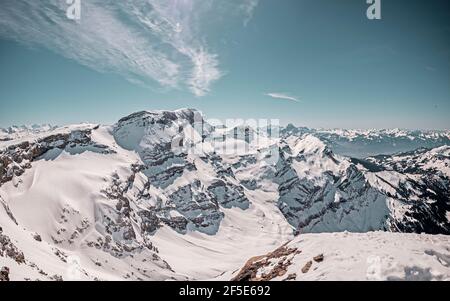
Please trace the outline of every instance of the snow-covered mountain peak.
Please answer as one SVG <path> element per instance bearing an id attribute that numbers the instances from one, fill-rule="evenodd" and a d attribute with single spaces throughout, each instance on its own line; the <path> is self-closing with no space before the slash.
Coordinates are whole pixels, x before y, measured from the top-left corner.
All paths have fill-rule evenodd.
<path id="1" fill-rule="evenodd" d="M 450 145 L 443 145 L 445 146 L 438 147 L 431 150 L 431 153 L 437 155 L 441 155 L 450 156 Z"/>
<path id="2" fill-rule="evenodd" d="M 183 123 L 188 123 L 192 125 L 197 122 L 204 122 L 203 114 L 199 111 L 194 109 L 180 109 L 175 111 L 163 110 L 142 111 L 133 113 L 121 119 L 117 122 L 116 127 L 120 127 L 125 125 L 134 124 L 137 126 L 145 126 L 149 127 L 154 125 L 158 125 L 162 127 L 171 127 L 175 124 L 180 125 Z"/>
<path id="3" fill-rule="evenodd" d="M 42 132 L 51 130 L 57 128 L 57 126 L 53 126 L 49 124 L 33 124 L 31 125 L 23 125 L 17 126 L 19 125 L 13 125 L 6 128 L 0 128 L 0 132 L 10 134 L 26 131 L 31 132 Z"/>
<path id="4" fill-rule="evenodd" d="M 302 137 L 297 137 L 293 136 L 286 139 L 287 144 L 290 145 L 294 156 L 298 156 L 300 154 L 308 155 L 319 154 L 325 153 L 329 151 L 327 145 L 318 138 L 310 134 L 308 134 Z"/>
<path id="5" fill-rule="evenodd" d="M 435 173 L 444 175 L 450 180 L 450 146 L 443 146 L 432 149 L 421 148 L 410 152 L 402 153 L 390 156 L 386 156 L 382 155 L 368 158 L 367 160 L 375 163 L 389 170 L 394 170 L 399 172 L 420 173 L 427 172 L 431 174 Z"/>
<path id="6" fill-rule="evenodd" d="M 129 149 L 140 150 L 158 145 L 168 148 L 173 147 L 181 147 L 181 144 L 186 142 L 195 144 L 202 141 L 202 134 L 210 128 L 205 125 L 203 115 L 198 111 L 194 109 L 182 109 L 174 111 L 143 111 L 132 114 L 119 120 L 114 127 L 114 136 L 117 142 L 123 147 Z"/>
<path id="7" fill-rule="evenodd" d="M 11 126 L 4 128 L 0 128 L 0 141 L 8 141 L 32 135 L 40 134 L 49 132 L 58 128 L 58 126 L 53 126 L 49 124 L 32 124 L 34 125 Z"/>

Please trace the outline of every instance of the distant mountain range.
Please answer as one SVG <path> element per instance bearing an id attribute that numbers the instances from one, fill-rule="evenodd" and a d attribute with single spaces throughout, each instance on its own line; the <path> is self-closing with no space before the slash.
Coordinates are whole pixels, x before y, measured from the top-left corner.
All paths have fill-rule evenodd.
<path id="1" fill-rule="evenodd" d="M 420 148 L 433 148 L 445 145 L 450 145 L 450 130 L 414 130 L 394 129 L 350 130 L 336 129 L 332 130 L 318 129 L 313 129 L 302 127 L 296 127 L 290 124 L 280 130 L 282 137 L 297 136 L 302 136 L 306 134 L 311 134 L 317 137 L 327 144 L 334 153 L 352 157 L 361 158 L 382 154 L 391 154 L 411 151 Z"/>

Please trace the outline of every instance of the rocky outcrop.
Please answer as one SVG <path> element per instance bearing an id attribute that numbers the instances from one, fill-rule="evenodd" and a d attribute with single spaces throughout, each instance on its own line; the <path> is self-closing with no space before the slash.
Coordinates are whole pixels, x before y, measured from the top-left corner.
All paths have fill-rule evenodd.
<path id="1" fill-rule="evenodd" d="M 35 141 L 24 141 L 20 143 L 11 145 L 0 151 L 0 185 L 11 180 L 15 176 L 19 176 L 23 174 L 25 170 L 31 168 L 32 162 L 40 158 L 51 150 L 65 150 L 70 153 L 79 153 L 88 150 L 95 151 L 101 153 L 108 153 L 113 152 L 105 146 L 96 143 L 91 140 L 91 135 L 92 129 L 87 129 L 85 130 L 75 130 L 68 133 L 64 133 L 50 134 Z"/>
<path id="2" fill-rule="evenodd" d="M 245 196 L 243 187 L 238 185 L 234 185 L 230 183 L 220 179 L 213 181 L 208 188 L 208 192 L 210 192 L 214 200 L 222 206 L 226 208 L 238 207 L 245 210 L 249 207 L 249 202 L 246 196 Z"/>
<path id="3" fill-rule="evenodd" d="M 5 266 L 0 269 L 0 282 L 5 281 L 10 281 L 9 275 L 10 271 L 8 267 Z"/>
<path id="4" fill-rule="evenodd" d="M 239 271 L 237 275 L 230 280 L 232 281 L 268 281 L 286 274 L 288 268 L 291 264 L 294 256 L 302 252 L 296 248 L 290 248 L 285 245 L 266 255 L 253 257 L 247 261 L 243 268 Z"/>
<path id="5" fill-rule="evenodd" d="M 4 257 L 8 257 L 14 260 L 19 264 L 25 263 L 25 257 L 22 251 L 20 251 L 7 235 L 3 233 L 3 230 L 0 226 L 0 256 Z"/>
<path id="6" fill-rule="evenodd" d="M 215 235 L 225 214 L 221 211 L 221 206 L 225 208 L 238 207 L 242 209 L 248 208 L 249 201 L 244 195 L 242 187 L 218 179 L 208 186 L 198 180 L 193 180 L 192 183 L 181 186 L 174 190 L 161 195 L 152 194 L 152 181 L 148 177 L 143 189 L 137 191 L 134 185 L 134 176 L 130 176 L 126 181 L 119 179 L 116 174 L 112 179 L 112 185 L 102 192 L 111 200 L 116 200 L 114 215 L 120 217 L 120 224 L 113 221 L 118 219 L 107 218 L 108 229 L 116 229 L 128 233 L 125 229 L 133 231 L 132 222 L 140 225 L 140 234 L 145 237 L 154 234 L 161 226 L 166 225 L 180 233 L 185 233 L 189 230 Z M 143 167 L 134 171 L 141 174 Z"/>

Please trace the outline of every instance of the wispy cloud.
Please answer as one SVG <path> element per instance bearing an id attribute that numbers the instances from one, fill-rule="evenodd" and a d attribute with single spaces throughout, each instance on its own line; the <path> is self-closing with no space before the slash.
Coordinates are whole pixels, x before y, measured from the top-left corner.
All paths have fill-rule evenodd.
<path id="1" fill-rule="evenodd" d="M 276 99 L 280 99 L 292 101 L 296 102 L 300 102 L 300 101 L 297 97 L 291 96 L 286 93 L 266 93 L 265 95 Z"/>
<path id="2" fill-rule="evenodd" d="M 248 22 L 249 23 L 253 16 L 254 11 L 258 5 L 259 4 L 259 0 L 247 0 L 249 1 L 244 1 L 241 5 L 241 9 L 244 13 L 244 26 L 247 26 Z"/>
<path id="3" fill-rule="evenodd" d="M 68 6 L 64 0 L 43 0 L 39 1 L 17 0 L 2 0 L 0 12 L 0 36 L 18 41 L 33 46 L 43 46 L 61 55 L 100 72 L 113 72 L 121 75 L 131 81 L 149 85 L 155 82 L 161 87 L 188 89 L 197 96 L 202 96 L 209 92 L 213 82 L 221 78 L 224 72 L 220 69 L 219 55 L 211 50 L 204 35 L 202 21 L 209 18 L 214 14 L 236 16 L 249 19 L 253 10 L 257 4 L 256 0 L 244 0 L 243 4 L 249 7 L 244 16 L 235 12 L 239 5 L 221 5 L 222 0 L 143 0 L 127 1 L 105 0 L 81 0 L 82 8 L 81 20 L 76 22 L 66 18 L 66 10 Z"/>

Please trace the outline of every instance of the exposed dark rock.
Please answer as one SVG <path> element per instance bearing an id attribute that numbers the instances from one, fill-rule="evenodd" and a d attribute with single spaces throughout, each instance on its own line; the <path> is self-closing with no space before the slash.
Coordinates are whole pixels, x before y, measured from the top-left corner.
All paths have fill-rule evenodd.
<path id="1" fill-rule="evenodd" d="M 324 259 L 324 255 L 322 254 L 320 254 L 316 256 L 312 259 L 317 262 L 322 262 Z"/>
<path id="2" fill-rule="evenodd" d="M 18 225 L 18 223 L 9 207 L 4 200 L 0 197 L 0 202 L 2 205 L 5 211 L 11 220 L 17 225 Z"/>
<path id="3" fill-rule="evenodd" d="M 226 208 L 238 207 L 242 209 L 247 209 L 249 206 L 249 202 L 244 193 L 244 189 L 240 186 L 234 185 L 230 183 L 220 179 L 218 179 L 211 184 L 208 188 L 208 191 L 211 192 L 217 202 L 221 205 Z"/>
<path id="4" fill-rule="evenodd" d="M 286 244 L 272 252 L 266 255 L 254 257 L 248 260 L 244 266 L 235 277 L 230 280 L 233 281 L 267 281 L 277 277 L 280 277 L 286 274 L 288 268 L 292 263 L 292 258 L 300 252 L 297 248 L 288 248 Z M 273 261 L 277 261 L 277 262 L 270 271 L 259 276 L 257 276 L 258 272 L 260 268 L 269 266 Z M 287 259 L 289 255 L 291 258 Z"/>
<path id="5" fill-rule="evenodd" d="M 288 278 L 283 279 L 283 281 L 296 280 L 297 276 L 297 274 L 295 273 L 291 273 L 293 274 L 290 274 L 286 277 Z"/>
<path id="6" fill-rule="evenodd" d="M 34 236 L 33 234 L 33 237 L 36 241 L 41 242 L 42 240 L 41 236 L 39 234 L 35 234 Z"/>
<path id="7" fill-rule="evenodd" d="M 56 275 L 56 274 L 52 276 L 51 275 L 50 279 L 56 281 L 60 281 L 58 282 L 64 281 L 62 276 L 60 275 Z"/>
<path id="8" fill-rule="evenodd" d="M 23 252 L 22 252 L 14 245 L 9 237 L 4 234 L 3 233 L 2 229 L 0 229 L 0 256 L 7 257 L 9 257 L 13 259 L 19 264 L 25 263 L 25 258 Z"/>
<path id="9" fill-rule="evenodd" d="M 5 266 L 0 269 L 0 282 L 5 281 L 10 281 L 9 275 L 10 273 L 10 269 L 7 267 Z"/>
<path id="10" fill-rule="evenodd" d="M 302 268 L 302 270 L 301 268 L 302 273 L 307 273 L 310 269 L 312 265 L 313 262 L 312 261 L 308 261 Z"/>
<path id="11" fill-rule="evenodd" d="M 109 149 L 105 146 L 94 143 L 91 139 L 91 133 L 92 129 L 87 129 L 85 130 L 75 130 L 69 133 L 50 134 L 47 136 L 32 142 L 27 141 L 8 146 L 6 149 L 0 150 L 0 186 L 4 183 L 10 181 L 15 176 L 19 176 L 23 174 L 25 170 L 31 168 L 31 163 L 36 160 L 49 151 L 53 149 L 65 150 L 70 153 L 75 153 L 82 152 L 85 150 L 95 150 L 101 153 L 111 153 L 115 151 Z"/>

